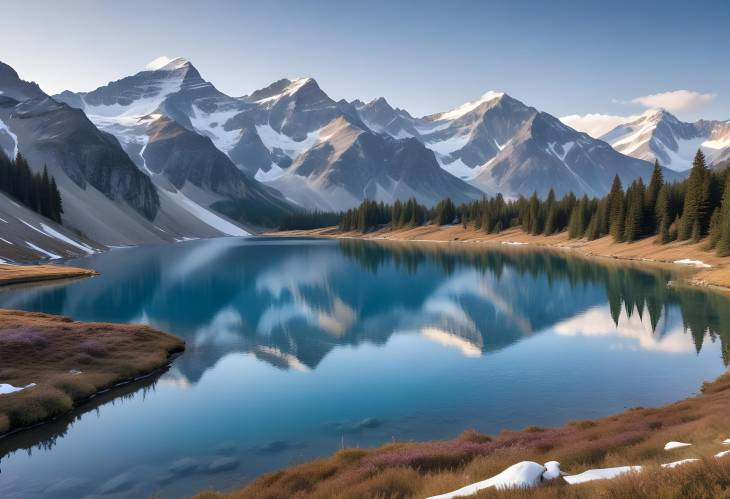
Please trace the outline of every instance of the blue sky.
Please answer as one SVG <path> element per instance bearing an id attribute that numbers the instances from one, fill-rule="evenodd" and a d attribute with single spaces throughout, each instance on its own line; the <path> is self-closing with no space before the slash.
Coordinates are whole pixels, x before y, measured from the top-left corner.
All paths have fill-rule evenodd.
<path id="1" fill-rule="evenodd" d="M 0 29 L 4 36 L 0 59 L 14 67 L 24 79 L 35 80 L 50 94 L 66 89 L 88 90 L 142 69 L 147 62 L 161 55 L 186 57 L 218 88 L 231 95 L 245 95 L 282 77 L 313 76 L 333 99 L 386 97 L 391 103 L 419 115 L 450 109 L 489 90 L 500 90 L 538 108 L 559 116 L 576 113 L 637 114 L 648 105 L 668 103 L 681 118 L 730 119 L 730 1 L 673 2 L 669 1 L 450 1 L 240 1 L 84 0 L 48 1 L 4 0 Z M 689 91 L 650 98 L 645 97 L 680 90 Z"/>

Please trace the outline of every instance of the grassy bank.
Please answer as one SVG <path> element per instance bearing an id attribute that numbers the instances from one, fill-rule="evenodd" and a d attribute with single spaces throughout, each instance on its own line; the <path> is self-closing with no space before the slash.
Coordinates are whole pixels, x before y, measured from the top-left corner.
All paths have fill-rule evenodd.
<path id="1" fill-rule="evenodd" d="M 12 392 L 0 395 L 0 434 L 37 424 L 67 413 L 82 401 L 116 385 L 153 373 L 167 365 L 171 355 L 184 350 L 184 341 L 146 326 L 99 323 L 80 323 L 67 318 L 38 313 L 2 310 L 0 316 L 0 379 Z"/>
<path id="2" fill-rule="evenodd" d="M 527 428 L 521 431 L 506 431 L 495 437 L 469 431 L 452 440 L 417 443 L 393 443 L 374 449 L 346 449 L 326 458 L 295 466 L 260 477 L 243 489 L 228 493 L 203 492 L 197 499 L 248 498 L 368 498 L 425 497 L 450 491 L 495 475 L 516 462 L 530 460 L 541 463 L 553 460 L 559 461 L 564 471 L 573 474 L 589 469 L 629 465 L 645 465 L 645 471 L 611 480 L 603 480 L 580 485 L 569 485 L 559 479 L 535 491 L 483 491 L 478 497 L 725 497 L 730 493 L 730 458 L 716 459 L 714 455 L 730 447 L 721 443 L 730 436 L 730 374 L 703 386 L 700 395 L 660 408 L 635 408 L 607 418 L 572 422 L 560 428 Z M 699 462 L 678 467 L 672 470 L 660 469 L 659 465 L 687 458 L 700 458 Z M 666 451 L 663 445 L 673 440 L 691 443 L 690 447 Z"/>
<path id="3" fill-rule="evenodd" d="M 730 257 L 720 257 L 714 252 L 705 250 L 705 242 L 693 243 L 685 241 L 659 245 L 651 238 L 644 239 L 631 243 L 615 243 L 609 235 L 593 241 L 582 239 L 569 239 L 568 234 L 564 232 L 548 236 L 527 234 L 518 228 L 506 230 L 498 234 L 488 234 L 483 231 L 457 226 L 440 226 L 429 225 L 412 228 L 406 228 L 394 230 L 384 229 L 365 234 L 353 232 L 345 233 L 339 232 L 334 228 L 277 232 L 269 235 L 284 236 L 298 236 L 336 238 L 353 238 L 373 240 L 411 241 L 428 242 L 447 242 L 469 244 L 493 244 L 506 245 L 510 243 L 522 243 L 531 247 L 544 247 L 568 251 L 586 256 L 672 264 L 677 261 L 687 259 L 700 261 L 711 266 L 707 268 L 693 268 L 686 281 L 694 285 L 715 287 L 730 290 Z"/>
<path id="4" fill-rule="evenodd" d="M 94 270 L 67 266 L 53 265 L 14 265 L 0 264 L 0 286 L 4 286 L 54 280 L 88 277 L 98 275 Z"/>

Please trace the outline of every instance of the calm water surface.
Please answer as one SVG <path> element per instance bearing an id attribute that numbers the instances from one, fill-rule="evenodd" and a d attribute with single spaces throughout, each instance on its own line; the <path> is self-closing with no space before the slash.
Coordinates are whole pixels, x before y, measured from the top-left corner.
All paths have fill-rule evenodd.
<path id="1" fill-rule="evenodd" d="M 451 438 L 469 427 L 489 432 L 532 425 L 559 425 L 569 420 L 607 415 L 631 406 L 663 404 L 696 393 L 702 382 L 719 376 L 730 357 L 730 304 L 725 298 L 700 291 L 669 288 L 669 273 L 605 266 L 546 253 L 533 253 L 516 249 L 458 250 L 446 245 L 408 246 L 350 242 L 229 238 L 113 251 L 70 263 L 100 270 L 101 277 L 59 285 L 0 292 L 0 306 L 66 315 L 81 320 L 145 323 L 185 338 L 188 348 L 167 373 L 97 399 L 73 416 L 0 441 L 0 497 L 181 497 L 207 487 L 222 489 L 238 486 L 266 471 L 326 454 L 345 446 L 370 446 L 393 440 Z"/>

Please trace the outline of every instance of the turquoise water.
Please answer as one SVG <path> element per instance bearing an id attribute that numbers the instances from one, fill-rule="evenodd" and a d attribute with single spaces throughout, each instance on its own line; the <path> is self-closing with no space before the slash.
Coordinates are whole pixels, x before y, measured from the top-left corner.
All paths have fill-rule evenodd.
<path id="1" fill-rule="evenodd" d="M 69 263 L 99 270 L 100 277 L 65 284 L 17 289 L 0 293 L 0 307 L 42 311 L 87 320 L 145 323 L 183 337 L 189 347 L 166 374 L 100 397 L 69 418 L 0 440 L 0 497 L 180 497 L 205 488 L 230 489 L 270 470 L 333 452 L 342 446 L 370 446 L 393 440 L 415 440 L 453 437 L 469 427 L 489 432 L 532 425 L 558 425 L 574 419 L 598 417 L 630 407 L 662 404 L 696 393 L 702 381 L 715 378 L 725 369 L 730 335 L 730 303 L 722 296 L 668 287 L 669 273 L 604 266 L 563 256 L 511 248 L 460 250 L 447 245 L 412 246 L 296 239 L 249 239 L 229 238 L 114 251 Z"/>

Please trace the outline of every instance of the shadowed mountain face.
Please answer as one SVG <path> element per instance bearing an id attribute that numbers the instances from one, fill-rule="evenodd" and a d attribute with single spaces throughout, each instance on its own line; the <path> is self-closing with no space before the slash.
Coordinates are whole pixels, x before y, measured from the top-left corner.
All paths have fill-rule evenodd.
<path id="1" fill-rule="evenodd" d="M 71 284 L 19 289 L 0 293 L 0 307 L 45 311 L 84 320 L 147 323 L 185 338 L 187 349 L 149 390 L 99 399 L 98 411 L 60 420 L 55 424 L 2 440 L 0 496 L 68 499 L 112 493 L 117 497 L 186 497 L 207 487 L 222 488 L 245 472 L 251 477 L 293 462 L 329 454 L 342 446 L 373 446 L 394 440 L 446 439 L 472 427 L 490 433 L 532 425 L 555 426 L 577 418 L 606 416 L 628 406 L 664 404 L 693 394 L 702 381 L 719 375 L 729 360 L 730 307 L 725 296 L 667 286 L 670 273 L 599 264 L 558 254 L 515 249 L 479 249 L 311 240 L 222 238 L 118 250 L 72 262 L 96 268 L 101 276 Z"/>

